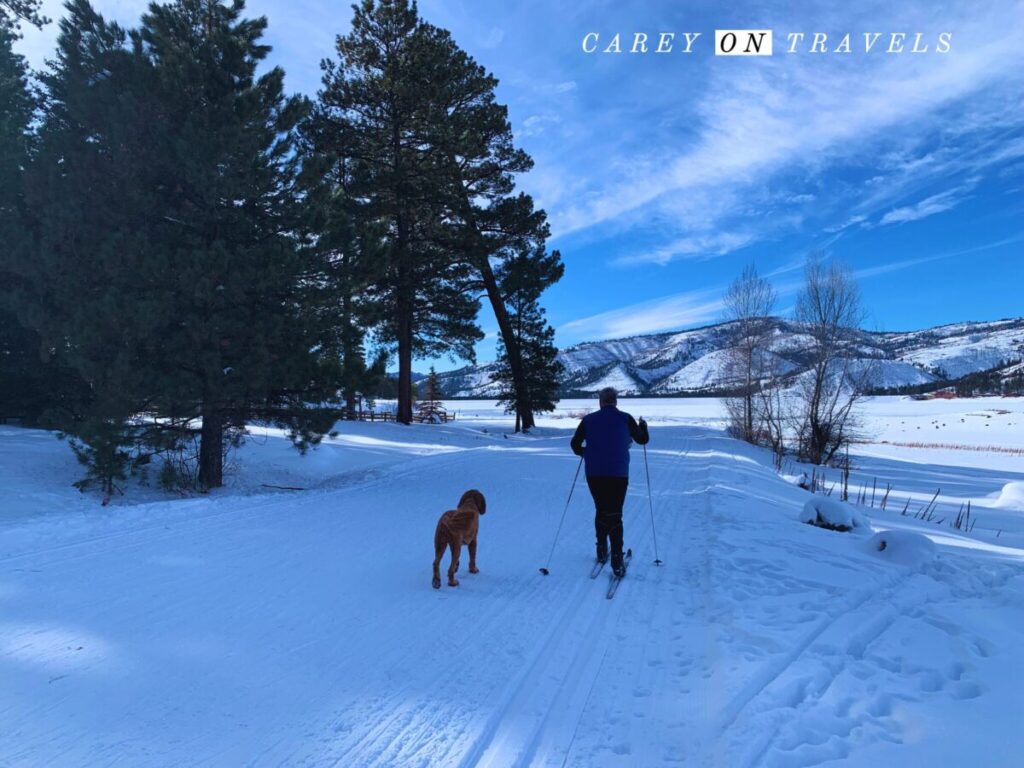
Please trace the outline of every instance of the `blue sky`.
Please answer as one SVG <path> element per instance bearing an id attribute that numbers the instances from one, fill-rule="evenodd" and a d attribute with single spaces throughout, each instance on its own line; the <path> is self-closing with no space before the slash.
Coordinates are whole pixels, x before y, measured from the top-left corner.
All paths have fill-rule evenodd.
<path id="1" fill-rule="evenodd" d="M 983 320 L 1024 314 L 1024 4 L 1011 0 L 984 2 L 917 0 L 874 2 L 730 2 L 610 0 L 422 0 L 419 11 L 427 20 L 451 30 L 458 43 L 498 77 L 518 143 L 532 155 L 537 166 L 519 182 L 549 214 L 554 236 L 549 245 L 562 251 L 567 275 L 544 299 L 559 345 L 708 324 L 721 318 L 721 297 L 728 283 L 751 261 L 777 285 L 780 313 L 791 310 L 805 257 L 813 251 L 848 262 L 858 276 L 872 329 L 906 330 L 969 319 Z M 251 0 L 248 12 L 269 17 L 268 40 L 292 90 L 314 95 L 319 85 L 319 59 L 333 55 L 334 35 L 347 29 L 351 14 L 349 2 Z M 676 32 L 678 49 L 670 54 L 584 54 L 580 43 L 588 31 L 602 36 Z M 714 57 L 712 45 L 715 28 L 762 28 L 774 30 L 776 55 L 762 58 Z M 890 32 L 921 32 L 932 50 L 941 32 L 953 33 L 950 53 L 885 54 Z M 41 32 L 27 31 L 20 48 L 37 68 L 52 49 L 56 24 Z M 146 4 L 135 0 L 95 0 L 106 17 L 133 25 Z M 852 53 L 808 53 L 814 32 L 828 33 L 830 48 L 848 31 L 853 39 Z M 489 336 L 477 351 L 481 360 L 493 358 L 494 324 L 486 307 L 481 322 Z M 690 55 L 679 52 L 683 32 L 702 32 Z M 861 40 L 864 32 L 883 32 L 879 46 L 865 54 Z M 790 32 L 806 33 L 796 54 L 785 53 Z M 49 16 L 61 16 L 60 3 L 46 3 Z"/>

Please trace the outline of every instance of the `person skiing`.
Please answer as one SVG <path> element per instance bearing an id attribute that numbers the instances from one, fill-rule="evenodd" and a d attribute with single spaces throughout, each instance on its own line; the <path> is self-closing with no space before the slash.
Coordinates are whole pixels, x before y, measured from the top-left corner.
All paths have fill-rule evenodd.
<path id="1" fill-rule="evenodd" d="M 617 391 L 610 386 L 599 391 L 600 409 L 585 416 L 581 421 L 571 441 L 572 451 L 585 460 L 587 483 L 595 504 L 595 522 L 597 557 L 599 563 L 607 562 L 610 550 L 612 568 L 616 576 L 621 577 L 626 573 L 623 558 L 623 506 L 628 486 L 629 470 L 629 449 L 632 441 L 645 446 L 649 441 L 648 425 L 641 417 L 639 423 L 629 414 L 617 409 Z"/>

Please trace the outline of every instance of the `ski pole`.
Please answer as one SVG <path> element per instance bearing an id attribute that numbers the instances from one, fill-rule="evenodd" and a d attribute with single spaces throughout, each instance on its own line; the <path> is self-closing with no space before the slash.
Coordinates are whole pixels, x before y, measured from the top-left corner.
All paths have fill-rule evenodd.
<path id="1" fill-rule="evenodd" d="M 652 525 L 652 534 L 654 542 L 655 558 L 654 564 L 658 566 L 662 565 L 662 561 L 658 558 L 658 553 L 656 533 L 653 509 L 652 495 L 649 468 L 647 456 L 646 444 L 643 445 L 646 477 L 648 493 L 649 507 Z"/>
<path id="2" fill-rule="evenodd" d="M 562 525 L 563 525 L 566 514 L 569 507 L 576 483 L 583 464 L 582 456 L 578 465 L 565 507 L 563 511 L 547 561 L 544 567 L 542 567 L 538 570 L 544 575 L 549 575 L 549 566 L 555 549 Z"/>

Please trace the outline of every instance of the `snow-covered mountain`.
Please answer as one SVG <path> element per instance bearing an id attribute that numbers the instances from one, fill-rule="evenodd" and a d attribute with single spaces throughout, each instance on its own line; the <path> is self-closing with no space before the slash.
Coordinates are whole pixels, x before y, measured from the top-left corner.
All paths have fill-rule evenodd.
<path id="1" fill-rule="evenodd" d="M 613 386 L 624 394 L 672 395 L 716 391 L 730 386 L 723 369 L 735 332 L 729 322 L 690 330 L 579 344 L 560 351 L 559 358 L 564 366 L 563 393 L 593 393 L 605 386 Z M 859 365 L 869 370 L 872 387 L 881 388 L 917 385 L 956 378 L 1024 358 L 1024 317 L 990 322 L 964 322 L 917 331 L 884 333 L 861 331 L 858 343 L 863 355 Z M 805 350 L 810 340 L 798 324 L 781 319 L 773 319 L 773 349 L 780 369 L 796 375 L 806 368 Z M 439 374 L 443 392 L 452 397 L 491 397 L 497 391 L 491 377 L 494 367 L 490 362 Z"/>

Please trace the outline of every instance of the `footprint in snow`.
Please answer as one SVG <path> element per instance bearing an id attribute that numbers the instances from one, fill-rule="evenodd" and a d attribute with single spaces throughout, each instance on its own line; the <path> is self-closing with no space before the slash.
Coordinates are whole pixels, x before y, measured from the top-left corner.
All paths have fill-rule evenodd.
<path id="1" fill-rule="evenodd" d="M 981 686 L 977 683 L 966 681 L 960 681 L 955 684 L 952 690 L 952 694 L 956 699 L 963 700 L 967 700 L 979 697 L 983 692 Z"/>

